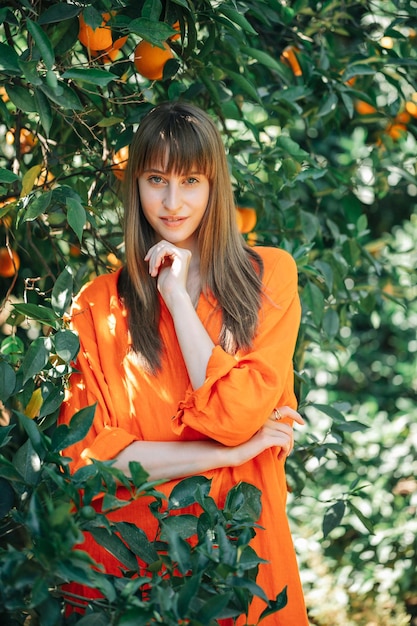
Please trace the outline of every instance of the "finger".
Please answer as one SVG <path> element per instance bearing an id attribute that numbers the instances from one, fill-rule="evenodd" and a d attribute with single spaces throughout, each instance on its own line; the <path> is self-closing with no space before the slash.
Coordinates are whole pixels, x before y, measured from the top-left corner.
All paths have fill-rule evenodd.
<path id="1" fill-rule="evenodd" d="M 304 420 L 298 412 L 290 407 L 286 406 L 282 406 L 275 409 L 268 418 L 273 421 L 278 421 L 285 418 L 288 418 L 296 422 L 301 425 L 305 424 Z"/>

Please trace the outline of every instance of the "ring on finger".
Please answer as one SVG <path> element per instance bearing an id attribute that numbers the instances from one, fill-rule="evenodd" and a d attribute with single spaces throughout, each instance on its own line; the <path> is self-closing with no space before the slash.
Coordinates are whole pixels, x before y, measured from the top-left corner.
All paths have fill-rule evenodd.
<path id="1" fill-rule="evenodd" d="M 280 421 L 283 417 L 281 413 L 278 408 L 274 408 L 273 412 L 274 414 L 274 420 L 276 421 Z"/>

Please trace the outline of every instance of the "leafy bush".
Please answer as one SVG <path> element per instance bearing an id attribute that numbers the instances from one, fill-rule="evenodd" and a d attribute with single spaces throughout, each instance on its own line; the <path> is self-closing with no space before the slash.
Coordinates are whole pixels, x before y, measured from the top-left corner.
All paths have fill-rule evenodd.
<path id="1" fill-rule="evenodd" d="M 214 625 L 216 618 L 246 615 L 251 598 L 256 595 L 265 600 L 265 615 L 274 613 L 287 604 L 285 588 L 271 603 L 255 581 L 258 566 L 262 561 L 249 545 L 260 513 L 260 493 L 254 486 L 242 482 L 229 492 L 224 507 L 221 511 L 209 495 L 210 481 L 202 476 L 184 479 L 173 490 L 165 507 L 164 496 L 157 491 L 156 484 L 146 482 L 147 475 L 138 463 L 130 463 L 132 482 L 108 463 L 95 462 L 71 475 L 68 468 L 68 459 L 59 455 L 62 449 L 84 437 L 92 422 L 95 406 L 83 409 L 72 418 L 69 426 L 62 425 L 54 430 L 51 437 L 40 431 L 34 421 L 18 412 L 19 425 L 29 437 L 12 460 L 0 454 L 0 476 L 4 486 L 13 486 L 13 492 L 9 491 L 10 509 L 3 515 L 0 527 L 0 599 L 2 624 L 26 624 L 29 615 L 31 625 L 88 624 L 93 613 L 95 624 L 145 625 L 154 622 L 175 625 L 193 620 L 202 625 Z M 156 539 L 151 542 L 140 528 L 130 523 L 109 521 L 107 514 L 144 495 L 154 497 L 150 509 L 158 521 L 159 531 Z M 123 577 L 109 576 L 95 566 L 90 557 L 76 546 L 83 540 L 82 532 L 88 532 L 123 564 Z M 63 616 L 63 597 L 75 607 L 85 607 L 81 599 L 62 589 L 64 582 L 76 582 L 100 591 L 103 597 L 91 600 L 84 616 L 74 613 L 66 620 Z M 130 500 L 119 500 L 115 493 L 119 482 L 129 490 Z M 13 426 L 2 429 L 2 447 L 7 446 L 13 436 Z M 194 503 L 201 505 L 201 516 L 186 513 L 186 509 Z M 102 510 L 93 507 L 95 499 L 104 492 Z"/>

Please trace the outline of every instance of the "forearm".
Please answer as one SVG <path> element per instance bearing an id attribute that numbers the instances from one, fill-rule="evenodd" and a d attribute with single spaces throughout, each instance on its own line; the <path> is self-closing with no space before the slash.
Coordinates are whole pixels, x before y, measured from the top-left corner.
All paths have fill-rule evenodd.
<path id="1" fill-rule="evenodd" d="M 129 477 L 129 462 L 134 461 L 139 462 L 148 473 L 151 481 L 163 479 L 170 480 L 198 474 L 217 468 L 235 464 L 235 454 L 233 448 L 229 448 L 211 440 L 203 441 L 177 441 L 173 442 L 139 441 L 134 442 L 125 448 L 115 459 L 114 465 Z"/>
<path id="2" fill-rule="evenodd" d="M 249 440 L 237 446 L 229 447 L 212 440 L 160 442 L 156 441 L 135 441 L 119 453 L 115 459 L 115 466 L 129 476 L 129 462 L 134 461 L 139 462 L 149 474 L 151 480 L 170 480 L 199 474 L 212 470 L 224 467 L 236 467 L 259 455 L 263 451 L 271 447 L 276 448 L 278 458 L 284 458 L 291 451 L 293 443 L 293 428 L 282 419 L 276 420 L 273 413 L 265 425 Z M 288 418 L 303 426 L 304 422 L 298 413 L 289 407 L 280 407 L 279 415 L 283 418 Z"/>
<path id="3" fill-rule="evenodd" d="M 213 350 L 214 344 L 200 320 L 187 293 L 184 293 L 176 300 L 175 305 L 171 307 L 171 312 L 177 337 L 190 379 L 193 388 L 196 389 L 203 385 L 206 378 L 207 366 Z"/>

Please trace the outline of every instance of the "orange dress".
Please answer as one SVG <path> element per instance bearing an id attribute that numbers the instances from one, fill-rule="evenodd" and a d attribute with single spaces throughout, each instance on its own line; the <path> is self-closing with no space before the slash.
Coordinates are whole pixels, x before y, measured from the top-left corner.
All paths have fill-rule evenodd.
<path id="1" fill-rule="evenodd" d="M 256 248 L 264 262 L 264 294 L 259 315 L 259 327 L 251 350 L 232 356 L 216 344 L 208 364 L 206 381 L 199 389 L 192 389 L 169 311 L 161 299 L 160 331 L 165 347 L 161 372 L 156 377 L 146 373 L 129 354 L 129 336 L 125 310 L 119 298 L 117 288 L 118 273 L 100 276 L 81 290 L 72 311 L 72 324 L 80 338 L 80 350 L 76 365 L 79 372 L 72 374 L 70 389 L 61 411 L 59 423 L 68 423 L 74 413 L 85 406 L 97 403 L 94 423 L 85 439 L 64 451 L 64 455 L 72 457 L 74 470 L 89 462 L 89 458 L 108 461 L 135 440 L 170 441 L 213 439 L 227 446 L 235 446 L 247 440 L 264 424 L 274 407 L 287 405 L 295 408 L 292 359 L 300 321 L 296 265 L 291 256 L 282 249 Z M 287 585 L 288 602 L 286 607 L 262 622 L 266 626 L 307 626 L 308 622 L 294 549 L 285 510 L 287 489 L 283 461 L 277 460 L 277 449 L 269 449 L 239 467 L 226 467 L 203 473 L 212 481 L 211 494 L 219 506 L 223 506 L 226 493 L 241 480 L 253 484 L 262 492 L 262 512 L 259 523 L 266 530 L 258 530 L 252 545 L 257 554 L 269 563 L 260 565 L 257 581 L 269 598 L 274 598 Z M 112 519 L 135 522 L 151 537 L 155 537 L 156 521 L 149 511 L 146 498 L 142 498 L 112 514 Z M 199 317 L 214 342 L 218 341 L 221 317 L 213 297 L 201 295 L 196 310 Z M 117 560 L 88 537 L 82 547 L 111 574 L 120 575 Z M 255 597 L 250 610 L 249 623 L 253 623 L 266 605 Z M 168 494 L 179 480 L 167 482 L 158 489 Z"/>

